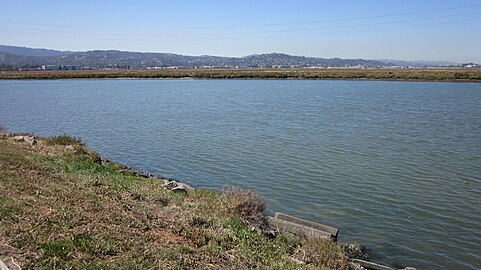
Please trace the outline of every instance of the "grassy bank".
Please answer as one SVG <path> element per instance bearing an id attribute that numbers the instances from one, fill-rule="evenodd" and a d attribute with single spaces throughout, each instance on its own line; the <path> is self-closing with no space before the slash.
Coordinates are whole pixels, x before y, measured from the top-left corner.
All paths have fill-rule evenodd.
<path id="1" fill-rule="evenodd" d="M 103 79 L 126 78 L 150 79 L 173 78 L 220 79 L 297 79 L 330 80 L 378 80 L 421 81 L 440 81 L 481 82 L 481 69 L 172 69 L 170 70 L 96 70 L 74 71 L 18 71 L 4 72 L 0 73 L 0 79 Z"/>
<path id="2" fill-rule="evenodd" d="M 221 192 L 199 189 L 189 193 L 173 193 L 162 188 L 163 180 L 139 177 L 131 170 L 114 163 L 103 163 L 97 154 L 83 145 L 79 139 L 66 136 L 38 139 L 36 145 L 27 142 L 17 141 L 11 136 L 0 135 L 0 258 L 13 269 L 17 269 L 16 264 L 25 269 L 256 269 L 348 269 L 348 264 L 343 251 L 337 244 L 326 240 L 308 240 L 292 237 L 264 234 L 263 223 L 264 202 L 253 191 L 231 189 Z"/>

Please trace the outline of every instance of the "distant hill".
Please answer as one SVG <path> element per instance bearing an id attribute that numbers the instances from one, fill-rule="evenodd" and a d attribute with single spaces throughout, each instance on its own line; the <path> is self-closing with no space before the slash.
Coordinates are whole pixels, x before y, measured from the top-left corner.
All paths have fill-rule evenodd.
<path id="1" fill-rule="evenodd" d="M 412 65 L 408 62 L 396 60 L 389 60 L 385 61 L 360 59 L 322 58 L 289 55 L 281 53 L 257 54 L 241 57 L 225 57 L 204 55 L 200 56 L 190 56 L 167 53 L 149 53 L 111 50 L 100 50 L 81 52 L 73 52 L 0 45 L 0 69 L 13 69 L 33 67 L 34 68 L 43 65 L 80 65 L 84 67 L 97 68 L 118 68 L 129 69 L 127 68 L 139 69 L 161 67 L 194 68 L 223 68 L 270 68 L 274 67 L 289 68 L 320 67 L 353 67 L 357 66 L 368 67 L 380 67 L 396 65 Z M 420 66 L 430 65 L 426 63 Z"/>
<path id="2" fill-rule="evenodd" d="M 286 68 L 319 67 L 343 67 L 358 66 L 371 67 L 386 66 L 384 62 L 374 60 L 330 58 L 330 59 L 289 55 L 281 53 L 276 53 L 252 55 L 243 57 L 225 57 L 204 55 L 200 56 L 190 56 L 166 53 L 146 53 L 111 50 L 100 50 L 81 52 L 71 52 L 0 45 L 0 66 L 4 69 L 11 69 L 25 67 L 35 67 L 43 65 L 80 65 L 85 67 L 98 68 L 133 68 L 138 69 L 156 67 L 203 68 L 215 67 L 236 68 L 261 68 L 282 67 Z"/>
<path id="3" fill-rule="evenodd" d="M 14 55 L 25 56 L 43 57 L 56 56 L 62 55 L 70 53 L 70 52 L 61 51 L 46 49 L 29 48 L 23 47 L 14 46 L 0 45 L 0 52 L 12 54 Z"/>

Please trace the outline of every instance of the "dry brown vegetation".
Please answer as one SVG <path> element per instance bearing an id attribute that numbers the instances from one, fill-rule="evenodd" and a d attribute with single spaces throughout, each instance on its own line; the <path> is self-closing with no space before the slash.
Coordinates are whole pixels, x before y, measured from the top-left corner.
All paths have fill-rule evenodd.
<path id="1" fill-rule="evenodd" d="M 82 145 L 78 139 L 64 135 L 48 139 L 39 139 L 36 146 L 14 141 L 11 137 L 0 136 L 0 258 L 13 269 L 17 269 L 16 263 L 24 269 L 348 269 L 347 260 L 339 246 L 334 243 L 317 240 L 309 241 L 280 235 L 268 237 L 262 234 L 264 203 L 255 192 L 231 188 L 223 192 L 199 189 L 189 194 L 172 193 L 162 189 L 163 180 L 133 176 L 131 171 L 115 163 L 101 164 L 96 153 Z"/>
<path id="2" fill-rule="evenodd" d="M 396 69 L 382 68 L 357 69 L 353 68 L 315 69 L 303 68 L 305 69 L 183 69 L 149 70 L 95 70 L 73 71 L 16 71 L 0 72 L 0 79 L 100 79 L 129 78 L 150 79 L 173 78 L 219 79 L 302 79 L 325 80 L 393 80 L 408 81 L 412 80 L 417 81 L 460 81 L 481 82 L 481 69 L 465 69 L 461 68 L 441 69 L 429 69 L 417 68 L 413 69 L 401 68 Z"/>

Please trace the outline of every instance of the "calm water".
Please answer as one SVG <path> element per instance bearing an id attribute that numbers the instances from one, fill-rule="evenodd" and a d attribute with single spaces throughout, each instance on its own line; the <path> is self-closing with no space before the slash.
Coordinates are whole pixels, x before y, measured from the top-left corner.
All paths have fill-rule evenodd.
<path id="1" fill-rule="evenodd" d="M 377 261 L 394 266 L 414 266 L 420 269 L 481 269 L 481 84 L 344 81 L 291 81 L 105 80 L 69 81 L 0 81 L 0 124 L 13 131 L 34 133 L 40 135 L 54 135 L 66 132 L 82 138 L 86 144 L 112 160 L 143 170 L 188 182 L 196 186 L 218 188 L 229 185 L 253 188 L 263 195 L 271 210 L 280 211 L 340 228 L 340 242 L 358 241 L 375 250 Z"/>

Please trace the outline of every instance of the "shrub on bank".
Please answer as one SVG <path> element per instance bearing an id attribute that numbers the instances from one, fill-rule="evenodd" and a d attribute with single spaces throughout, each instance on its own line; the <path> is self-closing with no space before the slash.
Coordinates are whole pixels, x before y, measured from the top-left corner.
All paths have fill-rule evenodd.
<path id="1" fill-rule="evenodd" d="M 81 139 L 77 137 L 71 135 L 65 134 L 61 134 L 63 135 L 59 135 L 48 137 L 45 141 L 47 145 L 81 145 L 83 144 Z"/>

